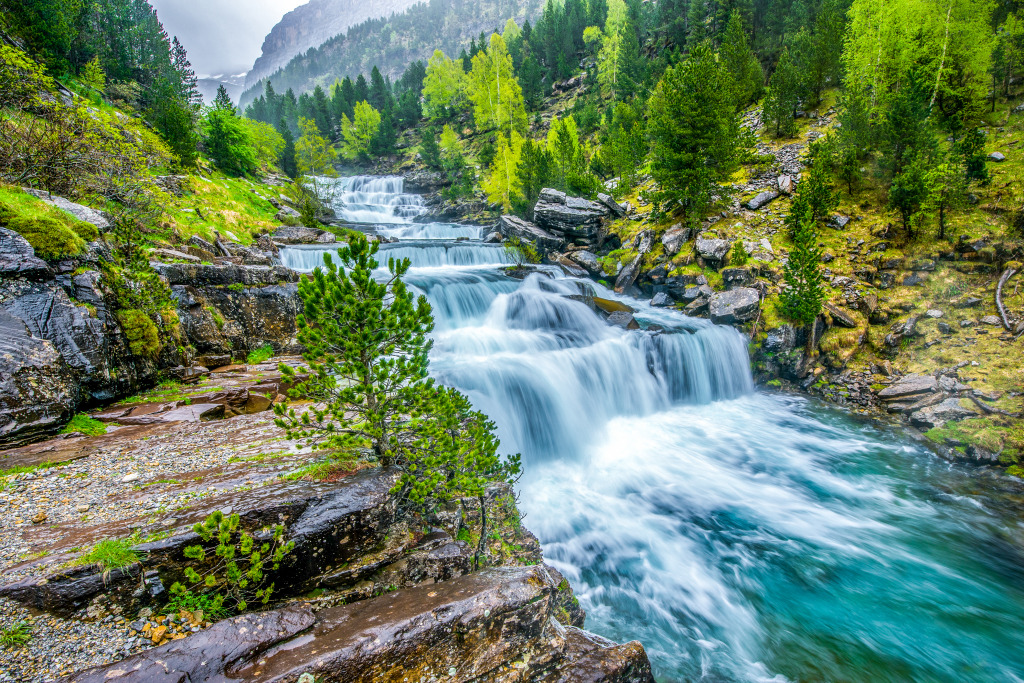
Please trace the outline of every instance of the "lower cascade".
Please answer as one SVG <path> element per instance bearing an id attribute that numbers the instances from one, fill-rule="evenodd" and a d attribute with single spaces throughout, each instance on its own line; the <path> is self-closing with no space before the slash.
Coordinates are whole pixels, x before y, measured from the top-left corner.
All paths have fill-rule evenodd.
<path id="1" fill-rule="evenodd" d="M 589 305 L 593 297 L 620 298 L 599 285 L 541 267 L 520 281 L 504 274 L 505 250 L 479 241 L 479 229 L 438 223 L 412 223 L 425 212 L 421 198 L 403 192 L 401 179 L 360 177 L 338 181 L 337 216 L 403 242 L 382 245 L 377 260 L 410 258 L 407 282 L 430 299 L 437 320 L 431 368 L 439 381 L 458 388 L 497 423 L 505 452 L 522 452 L 526 476 L 520 485 L 525 524 L 541 538 L 546 561 L 567 576 L 588 615 L 587 629 L 620 642 L 637 639 L 646 646 L 659 681 L 920 680 L 1020 681 L 1024 668 L 1024 562 L 1003 535 L 1011 525 L 997 501 L 966 494 L 977 485 L 903 436 L 799 398 L 758 392 L 752 382 L 745 339 L 736 330 L 631 301 L 640 330 L 609 326 Z M 333 248 L 292 247 L 281 250 L 284 265 L 310 272 Z"/>

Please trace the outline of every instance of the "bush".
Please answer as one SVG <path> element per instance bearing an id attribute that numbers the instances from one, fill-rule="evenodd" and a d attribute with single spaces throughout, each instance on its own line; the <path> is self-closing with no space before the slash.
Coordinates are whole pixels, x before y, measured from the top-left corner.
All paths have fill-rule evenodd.
<path id="1" fill-rule="evenodd" d="M 521 268 L 527 264 L 533 264 L 540 263 L 541 259 L 541 255 L 533 244 L 523 241 L 517 237 L 510 237 L 504 241 L 504 250 L 507 256 L 517 268 Z"/>
<path id="2" fill-rule="evenodd" d="M 18 216 L 8 221 L 8 226 L 23 236 L 33 247 L 37 256 L 47 260 L 56 260 L 72 256 L 77 256 L 85 251 L 85 242 L 75 231 L 53 218 Z"/>
<path id="3" fill-rule="evenodd" d="M 144 357 L 155 358 L 159 353 L 162 347 L 157 326 L 145 312 L 135 309 L 130 309 L 118 312 L 118 317 L 123 331 L 128 339 L 131 352 L 135 355 Z"/>
<path id="4" fill-rule="evenodd" d="M 282 560 L 294 547 L 294 541 L 284 542 L 284 527 L 280 525 L 262 531 L 271 539 L 258 544 L 252 535 L 240 529 L 240 519 L 238 513 L 227 517 L 220 511 L 216 511 L 202 523 L 195 524 L 193 529 L 201 538 L 202 544 L 185 547 L 184 555 L 202 569 L 201 573 L 193 566 L 186 566 L 185 573 L 188 586 L 176 581 L 171 588 L 172 600 L 179 604 L 201 604 L 213 612 L 223 609 L 226 599 L 232 599 L 237 612 L 246 611 L 249 601 L 258 601 L 264 605 L 268 603 L 275 585 L 264 586 L 266 569 L 277 570 Z"/>
<path id="5" fill-rule="evenodd" d="M 124 539 L 109 539 L 103 540 L 96 544 L 91 551 L 75 560 L 75 564 L 80 565 L 96 564 L 105 572 L 114 569 L 122 569 L 137 563 L 141 560 L 139 553 L 132 549 L 133 544 L 138 542 L 139 538 L 128 538 Z"/>

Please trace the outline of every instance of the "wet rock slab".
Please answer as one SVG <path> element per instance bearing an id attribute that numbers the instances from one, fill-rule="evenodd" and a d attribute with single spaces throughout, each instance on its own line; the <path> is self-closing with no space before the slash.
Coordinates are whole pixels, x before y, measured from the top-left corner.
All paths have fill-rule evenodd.
<path id="1" fill-rule="evenodd" d="M 70 683 L 91 683 L 115 679 L 127 683 L 154 681 L 292 683 L 307 673 L 319 680 L 352 683 L 434 680 L 451 681 L 605 681 L 609 683 L 653 683 L 648 658 L 639 642 L 620 645 L 578 629 L 561 625 L 555 617 L 561 576 L 543 564 L 529 567 L 493 568 L 437 584 L 422 585 L 357 603 L 319 611 L 315 616 L 302 604 L 222 622 L 204 632 L 113 664 L 81 673 L 64 680 Z"/>

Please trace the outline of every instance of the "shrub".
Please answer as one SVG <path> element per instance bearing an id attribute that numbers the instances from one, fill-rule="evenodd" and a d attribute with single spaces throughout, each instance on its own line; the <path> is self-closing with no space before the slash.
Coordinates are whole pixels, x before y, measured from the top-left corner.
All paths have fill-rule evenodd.
<path id="1" fill-rule="evenodd" d="M 119 311 L 118 316 L 123 331 L 128 339 L 130 350 L 134 355 L 155 358 L 159 353 L 162 347 L 157 326 L 145 312 L 135 309 Z"/>
<path id="2" fill-rule="evenodd" d="M 507 256 L 517 268 L 521 268 L 526 264 L 535 264 L 541 262 L 541 255 L 533 244 L 530 243 L 513 236 L 504 241 L 504 250 Z"/>
<path id="3" fill-rule="evenodd" d="M 233 514 L 226 518 L 221 511 L 216 511 L 203 522 L 195 524 L 193 528 L 204 544 L 187 546 L 184 552 L 186 558 L 194 561 L 195 565 L 186 567 L 185 574 L 188 586 L 176 581 L 170 589 L 173 599 L 181 603 L 204 604 L 215 613 L 224 608 L 225 600 L 234 600 L 234 608 L 239 612 L 245 611 L 249 602 L 255 600 L 265 605 L 269 602 L 275 585 L 264 586 L 266 569 L 277 570 L 282 560 L 294 547 L 294 541 L 284 542 L 284 527 L 280 525 L 262 531 L 271 539 L 258 544 L 251 534 L 241 530 L 239 514 Z"/>
<path id="4" fill-rule="evenodd" d="M 85 249 L 85 241 L 74 231 L 54 218 L 18 216 L 8 221 L 9 227 L 23 236 L 33 247 L 37 256 L 47 260 L 55 260 L 81 254 Z"/>
<path id="5" fill-rule="evenodd" d="M 122 569 L 137 563 L 141 560 L 140 554 L 131 548 L 138 541 L 134 537 L 125 539 L 109 539 L 103 540 L 96 544 L 90 552 L 78 558 L 74 563 L 79 565 L 96 564 L 105 572 L 114 569 Z"/>
<path id="6" fill-rule="evenodd" d="M 729 262 L 731 266 L 741 266 L 747 264 L 750 257 L 744 246 L 742 239 L 738 239 L 734 244 L 729 257 Z"/>
<path id="7" fill-rule="evenodd" d="M 274 350 L 270 344 L 266 344 L 249 352 L 247 358 L 247 362 L 250 364 L 259 364 L 264 362 L 273 356 Z"/>

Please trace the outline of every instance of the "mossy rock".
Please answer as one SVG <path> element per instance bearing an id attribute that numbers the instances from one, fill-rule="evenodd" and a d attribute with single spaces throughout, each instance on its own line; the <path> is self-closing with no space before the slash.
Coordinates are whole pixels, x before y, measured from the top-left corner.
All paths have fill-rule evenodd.
<path id="1" fill-rule="evenodd" d="M 157 356 L 162 348 L 157 327 L 150 317 L 144 311 L 130 309 L 117 313 L 123 331 L 128 339 L 131 352 L 135 355 L 153 358 Z"/>
<path id="2" fill-rule="evenodd" d="M 33 247 L 37 256 L 46 260 L 55 260 L 80 255 L 86 250 L 86 244 L 82 237 L 71 228 L 55 219 L 44 217 L 30 217 L 18 216 L 11 219 L 8 223 L 9 227 L 23 236 Z"/>

